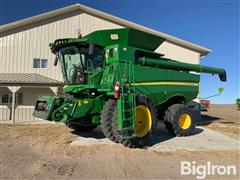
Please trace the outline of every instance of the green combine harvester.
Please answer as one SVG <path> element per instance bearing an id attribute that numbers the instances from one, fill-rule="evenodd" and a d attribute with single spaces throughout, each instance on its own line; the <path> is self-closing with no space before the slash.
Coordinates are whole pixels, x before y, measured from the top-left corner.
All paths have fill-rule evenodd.
<path id="1" fill-rule="evenodd" d="M 50 44 L 51 50 L 56 56 L 54 64 L 60 62 L 64 81 L 63 94 L 58 96 L 40 96 L 37 100 L 33 116 L 52 121 L 61 122 L 65 123 L 68 127 L 82 131 L 89 131 L 100 125 L 105 136 L 114 142 L 121 143 L 129 147 L 142 147 L 148 145 L 155 136 L 157 124 L 160 120 L 164 122 L 169 132 L 177 136 L 186 136 L 190 135 L 195 127 L 195 123 L 198 117 L 196 111 L 187 104 L 197 97 L 199 90 L 200 75 L 192 72 L 218 74 L 222 82 L 227 80 L 225 70 L 201 65 L 184 63 L 174 60 L 164 58 L 164 55 L 154 52 L 165 40 L 164 38 L 133 29 L 115 29 L 113 30 L 106 30 L 96 31 L 86 36 L 79 38 L 75 38 L 59 39 Z"/>

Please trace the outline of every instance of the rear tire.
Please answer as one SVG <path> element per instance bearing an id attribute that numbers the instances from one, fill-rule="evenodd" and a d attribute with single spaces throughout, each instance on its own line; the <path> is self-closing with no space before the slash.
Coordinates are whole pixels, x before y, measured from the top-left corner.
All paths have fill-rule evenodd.
<path id="1" fill-rule="evenodd" d="M 193 134 L 193 130 L 194 130 L 197 118 L 197 115 L 195 111 L 182 104 L 175 104 L 170 106 L 169 106 L 165 113 L 164 120 L 164 122 L 168 131 L 172 134 L 176 136 L 189 136 L 189 135 Z"/>
<path id="2" fill-rule="evenodd" d="M 110 99 L 104 104 L 103 109 L 101 113 L 101 128 L 104 135 L 109 139 L 114 142 L 117 142 L 117 140 L 115 136 L 114 135 L 112 126 L 112 122 L 113 112 L 116 105 L 116 100 Z"/>

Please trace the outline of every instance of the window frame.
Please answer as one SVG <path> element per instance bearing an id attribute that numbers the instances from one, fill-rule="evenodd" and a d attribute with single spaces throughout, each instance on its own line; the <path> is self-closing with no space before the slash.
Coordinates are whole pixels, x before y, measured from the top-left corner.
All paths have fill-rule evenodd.
<path id="1" fill-rule="evenodd" d="M 48 69 L 48 59 L 46 58 L 33 58 L 33 65 L 33 69 Z M 34 67 L 35 63 L 34 64 L 35 61 L 39 61 L 38 65 L 40 66 Z M 44 62 L 43 64 L 44 60 L 46 63 L 46 67 L 43 67 Z"/>
<path id="2" fill-rule="evenodd" d="M 0 105 L 11 105 L 12 103 L 12 98 L 11 100 L 12 96 L 12 93 L 8 92 L 0 92 Z M 23 105 L 23 101 L 24 97 L 23 93 L 17 93 L 15 95 L 15 104 L 18 105 Z M 2 100 L 2 94 L 8 94 L 8 102 L 7 103 L 3 103 Z M 19 94 L 21 94 L 22 98 L 22 103 L 19 103 L 19 97 L 18 99 Z"/>

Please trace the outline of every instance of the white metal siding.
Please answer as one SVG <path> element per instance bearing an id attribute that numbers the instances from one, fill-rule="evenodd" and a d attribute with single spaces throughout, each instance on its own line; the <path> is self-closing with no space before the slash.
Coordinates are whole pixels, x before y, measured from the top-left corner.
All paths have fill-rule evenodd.
<path id="1" fill-rule="evenodd" d="M 188 49 L 171 43 L 167 41 L 166 41 L 160 46 L 159 47 L 156 51 L 165 55 L 166 58 L 168 58 L 181 61 L 183 62 L 195 64 L 199 64 L 200 62 L 200 55 L 199 53 Z"/>

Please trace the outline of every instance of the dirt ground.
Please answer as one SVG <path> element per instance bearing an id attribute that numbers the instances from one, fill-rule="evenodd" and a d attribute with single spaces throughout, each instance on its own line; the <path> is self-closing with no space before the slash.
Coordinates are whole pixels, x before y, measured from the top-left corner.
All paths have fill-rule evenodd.
<path id="1" fill-rule="evenodd" d="M 126 148 L 120 145 L 94 145 L 83 147 L 70 145 L 71 142 L 78 137 L 78 133 L 60 124 L 52 125 L 19 125 L 21 124 L 12 125 L 2 124 L 0 127 L 1 156 L 0 167 L 0 179 L 39 179 L 43 180 L 56 179 L 153 179 L 196 179 L 196 176 L 190 175 L 180 175 L 180 165 L 181 161 L 193 161 L 201 165 L 206 164 L 209 160 L 212 164 L 219 165 L 236 165 L 238 170 L 240 165 L 239 152 L 228 152 L 212 151 L 206 152 L 200 151 L 183 151 L 159 152 L 142 149 L 132 149 Z M 231 131 L 239 131 L 239 113 L 232 109 L 234 106 L 216 106 L 211 107 L 208 112 L 205 112 L 203 118 L 205 119 L 200 124 L 221 132 L 231 137 L 240 138 Z M 206 178 L 215 179 L 239 179 L 239 172 L 235 176 L 219 175 L 210 175 Z M 217 113 L 221 109 L 221 113 Z"/>
<path id="2" fill-rule="evenodd" d="M 220 132 L 235 139 L 240 140 L 240 111 L 238 111 L 236 110 L 236 106 L 235 104 L 227 105 L 213 105 L 215 104 L 211 105 L 207 112 L 202 112 L 202 120 L 203 121 L 199 122 L 199 125 L 205 126 L 212 129 Z"/>

